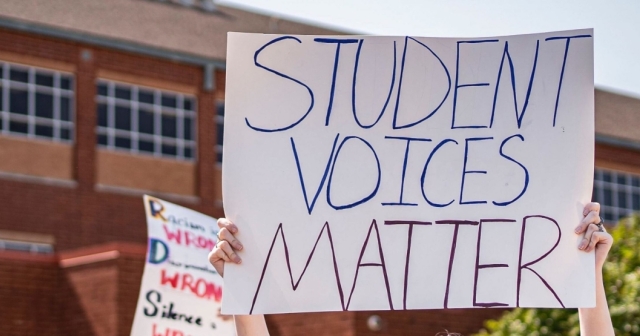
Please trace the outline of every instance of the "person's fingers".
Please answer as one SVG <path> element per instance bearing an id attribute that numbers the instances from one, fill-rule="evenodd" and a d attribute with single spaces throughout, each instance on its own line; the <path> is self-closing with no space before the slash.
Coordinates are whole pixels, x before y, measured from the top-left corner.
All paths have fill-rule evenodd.
<path id="1" fill-rule="evenodd" d="M 239 264 L 242 262 L 241 261 L 240 257 L 236 254 L 231 245 L 228 241 L 222 240 L 217 244 L 218 248 L 219 248 L 225 252 L 229 259 L 235 263 Z"/>
<path id="2" fill-rule="evenodd" d="M 230 261 L 229 257 L 226 254 L 223 250 L 217 247 L 216 247 L 209 253 L 208 258 L 212 266 L 213 266 L 220 276 L 223 276 L 224 268 L 225 261 Z"/>
<path id="3" fill-rule="evenodd" d="M 589 224 L 585 233 L 585 234 L 578 247 L 578 249 L 587 251 L 586 250 L 586 249 L 589 245 L 591 240 L 591 238 L 594 232 L 598 231 L 598 226 L 592 223 L 593 224 Z"/>
<path id="4" fill-rule="evenodd" d="M 225 218 L 221 218 L 219 219 L 218 219 L 217 223 L 220 229 L 227 228 L 230 232 L 234 234 L 238 232 L 238 228 L 237 227 L 234 223 L 229 220 Z"/>
<path id="5" fill-rule="evenodd" d="M 589 212 L 594 211 L 598 213 L 599 213 L 600 209 L 600 204 L 596 202 L 591 202 L 586 204 L 583 210 L 583 216 L 586 216 Z"/>
<path id="6" fill-rule="evenodd" d="M 589 224 L 593 224 L 597 223 L 601 220 L 600 219 L 598 211 L 594 210 L 591 210 L 582 220 L 580 224 L 575 228 L 575 233 L 578 234 L 582 233 L 586 230 L 589 225 Z"/>
<path id="7" fill-rule="evenodd" d="M 224 262 L 230 262 L 231 260 L 224 250 L 223 250 L 218 246 L 216 246 L 209 254 L 209 260 L 212 265 L 215 266 L 215 264 L 221 261 Z"/>
<path id="8" fill-rule="evenodd" d="M 585 249 L 586 252 L 590 252 L 596 248 L 598 246 L 606 244 L 607 245 L 611 245 L 613 239 L 611 235 L 605 231 L 597 231 L 592 234 L 589 245 L 588 245 L 587 249 Z"/>
<path id="9" fill-rule="evenodd" d="M 225 227 L 220 230 L 217 235 L 219 240 L 222 240 L 227 241 L 231 244 L 234 249 L 238 250 L 242 250 L 244 248 L 243 247 L 239 240 L 236 239 L 234 235 L 230 232 L 228 228 Z"/>

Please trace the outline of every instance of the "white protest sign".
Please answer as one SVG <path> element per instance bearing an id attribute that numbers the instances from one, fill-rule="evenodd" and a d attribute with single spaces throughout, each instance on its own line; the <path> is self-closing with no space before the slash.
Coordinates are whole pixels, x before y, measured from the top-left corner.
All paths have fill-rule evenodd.
<path id="1" fill-rule="evenodd" d="M 222 295 L 222 279 L 208 262 L 208 254 L 215 245 L 218 230 L 216 219 L 183 207 L 152 197 L 144 195 L 144 200 L 148 229 L 149 243 L 139 298 L 131 334 L 133 336 L 147 335 L 152 336 L 174 336 L 235 335 L 234 325 L 231 317 L 222 317 L 219 312 Z"/>
<path id="2" fill-rule="evenodd" d="M 594 256 L 577 250 L 580 237 L 573 233 L 591 196 L 594 147 L 593 66 L 593 30 L 578 30 L 548 33 L 486 38 L 441 38 L 349 36 L 291 36 L 230 33 L 228 39 L 223 187 L 225 214 L 240 227 L 242 265 L 227 265 L 223 312 L 237 314 L 315 311 L 380 310 L 479 307 L 586 307 L 595 305 Z"/>

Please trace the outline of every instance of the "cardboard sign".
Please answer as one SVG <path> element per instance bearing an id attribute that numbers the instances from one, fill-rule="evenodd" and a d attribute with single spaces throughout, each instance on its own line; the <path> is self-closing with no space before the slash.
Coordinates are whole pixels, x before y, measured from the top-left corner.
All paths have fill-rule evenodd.
<path id="1" fill-rule="evenodd" d="M 583 206 L 591 200 L 594 146 L 593 30 L 579 30 L 527 35 L 484 38 L 441 38 L 350 36 L 287 36 L 231 33 L 228 37 L 223 195 L 226 215 L 240 227 L 243 264 L 227 266 L 223 312 L 239 314 L 315 311 L 380 310 L 480 307 L 586 307 L 595 305 L 594 256 L 577 250 L 580 237 L 572 232 L 582 218 Z"/>
<path id="2" fill-rule="evenodd" d="M 235 335 L 232 317 L 220 315 L 220 306 L 222 295 L 222 279 L 208 261 L 208 254 L 216 244 L 218 228 L 216 219 L 177 205 L 149 196 L 144 195 L 144 201 L 146 212 L 149 239 L 147 255 L 138 302 L 131 335 L 176 336 Z"/>

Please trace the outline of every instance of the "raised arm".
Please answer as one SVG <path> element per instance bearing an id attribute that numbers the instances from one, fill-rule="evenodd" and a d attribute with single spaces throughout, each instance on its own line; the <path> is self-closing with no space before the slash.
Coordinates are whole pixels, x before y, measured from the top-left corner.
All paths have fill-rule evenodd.
<path id="1" fill-rule="evenodd" d="M 599 203 L 590 203 L 585 206 L 583 214 L 584 218 L 580 224 L 575 230 L 576 234 L 585 234 L 578 247 L 581 251 L 590 252 L 595 250 L 596 268 L 596 306 L 593 308 L 580 308 L 579 313 L 581 336 L 615 336 L 614 331 L 609 311 L 604 288 L 602 271 L 605 260 L 613 242 L 612 236 L 604 230 L 601 219 L 599 215 L 600 207 Z"/>
<path id="2" fill-rule="evenodd" d="M 241 259 L 237 253 L 243 249 L 243 246 L 235 236 L 238 232 L 237 226 L 225 218 L 220 218 L 217 223 L 220 228 L 218 235 L 218 241 L 215 247 L 209 254 L 209 261 L 219 274 L 223 277 L 225 262 L 233 262 L 239 264 L 241 263 Z M 234 318 L 237 336 L 268 336 L 269 332 L 263 315 L 235 315 Z"/>

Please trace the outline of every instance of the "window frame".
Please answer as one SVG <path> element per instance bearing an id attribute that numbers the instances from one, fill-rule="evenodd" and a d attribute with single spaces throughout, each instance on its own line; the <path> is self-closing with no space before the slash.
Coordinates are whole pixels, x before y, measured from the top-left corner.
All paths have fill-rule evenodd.
<path id="1" fill-rule="evenodd" d="M 0 92 L 2 100 L 0 107 L 1 128 L 0 134 L 7 136 L 14 136 L 70 144 L 75 143 L 76 121 L 76 103 L 75 98 L 76 92 L 76 79 L 74 73 L 60 70 L 0 60 L 0 67 L 2 74 L 0 81 Z M 27 113 L 23 114 L 11 111 L 10 100 L 12 89 L 27 92 Z M 52 113 L 51 118 L 37 116 L 36 103 L 36 97 L 38 93 L 52 95 Z M 11 79 L 11 69 L 27 72 L 27 82 L 16 81 Z M 51 86 L 36 84 L 36 74 L 43 74 L 51 76 L 53 81 Z M 10 126 L 11 121 L 27 124 L 27 133 L 11 131 Z M 63 98 L 68 98 L 69 120 L 62 120 L 62 113 L 61 109 Z M 40 135 L 36 134 L 37 126 L 50 127 L 52 131 L 52 136 Z M 62 88 L 62 81 L 65 77 L 71 81 L 68 89 Z M 63 130 L 68 130 L 68 140 L 62 137 Z"/>
<path id="2" fill-rule="evenodd" d="M 225 104 L 225 100 L 217 100 L 215 106 L 215 115 L 214 120 L 216 132 L 215 142 L 214 144 L 216 164 L 217 167 L 222 167 L 223 155 L 223 147 L 224 139 L 222 144 L 217 142 L 220 136 L 218 132 L 221 128 L 223 131 L 222 137 L 224 137 L 224 126 Z M 222 116 L 218 112 L 221 107 L 222 109 Z"/>
<path id="3" fill-rule="evenodd" d="M 103 104 L 107 106 L 107 126 L 100 126 L 97 119 L 95 129 L 97 147 L 113 151 L 190 162 L 197 162 L 197 149 L 198 145 L 197 136 L 197 96 L 177 91 L 173 91 L 164 89 L 103 78 L 97 78 L 95 83 L 96 87 L 96 93 L 95 97 L 97 118 L 99 106 Z M 130 108 L 130 125 L 129 130 L 123 130 L 116 128 L 116 106 Z M 141 132 L 138 124 L 140 107 L 153 114 L 153 134 Z M 162 136 L 162 115 L 174 116 L 176 120 L 176 137 Z M 161 105 L 163 94 L 176 96 L 176 108 Z M 127 87 L 130 91 L 130 99 L 116 98 L 116 86 Z M 148 91 L 153 93 L 153 103 L 139 102 L 139 91 Z M 184 139 L 184 125 L 185 117 L 191 118 L 191 140 Z M 139 150 L 139 140 L 153 142 L 153 152 Z M 129 149 L 116 146 L 116 140 L 118 136 L 129 139 L 130 143 Z M 161 151 L 163 145 L 176 147 L 176 155 L 165 154 Z M 107 86 L 107 96 L 100 95 L 97 88 L 103 84 Z M 191 110 L 185 110 L 184 105 L 185 98 L 190 99 L 192 103 Z M 99 136 L 107 136 L 107 146 L 99 142 Z M 185 157 L 185 151 L 187 147 L 191 148 L 191 157 Z"/>
<path id="4" fill-rule="evenodd" d="M 617 223 L 621 219 L 627 216 L 640 213 L 640 174 L 636 174 L 613 169 L 595 167 L 594 172 L 594 180 L 593 193 L 592 197 L 595 202 L 599 202 L 601 206 L 600 214 L 605 222 Z M 610 202 L 605 199 L 606 191 L 611 191 Z M 620 196 L 623 195 L 627 204 L 620 204 Z M 605 174 L 609 174 L 611 181 L 604 181 Z M 618 183 L 620 177 L 623 178 L 625 183 Z M 634 202 L 635 197 L 637 199 L 638 207 Z M 633 186 L 634 182 L 637 182 L 638 186 Z"/>

